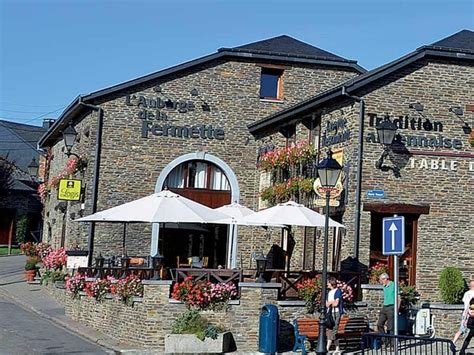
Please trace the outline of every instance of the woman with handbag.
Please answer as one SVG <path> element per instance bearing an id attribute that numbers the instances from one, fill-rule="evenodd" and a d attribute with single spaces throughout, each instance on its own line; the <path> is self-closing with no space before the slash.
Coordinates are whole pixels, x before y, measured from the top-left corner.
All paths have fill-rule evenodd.
<path id="1" fill-rule="evenodd" d="M 465 320 L 465 325 L 468 331 L 468 333 L 465 339 L 464 340 L 462 347 L 459 353 L 461 355 L 465 355 L 466 353 L 467 348 L 469 345 L 471 340 L 474 335 L 474 298 L 470 299 L 470 304 L 468 310 L 468 316 L 466 322 Z"/>
<path id="2" fill-rule="evenodd" d="M 333 354 L 340 354 L 339 341 L 336 337 L 340 320 L 343 313 L 343 295 L 341 290 L 337 286 L 337 281 L 335 277 L 330 277 L 328 280 L 327 286 L 329 290 L 326 306 L 328 309 L 334 320 L 334 327 L 330 331 L 328 336 L 327 349 L 328 353 L 331 346 L 333 341 L 334 341 L 336 349 Z"/>

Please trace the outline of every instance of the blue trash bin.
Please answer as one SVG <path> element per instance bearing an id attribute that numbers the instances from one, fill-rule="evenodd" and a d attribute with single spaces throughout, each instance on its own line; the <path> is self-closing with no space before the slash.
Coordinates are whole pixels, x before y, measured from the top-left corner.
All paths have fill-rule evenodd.
<path id="1" fill-rule="evenodd" d="M 277 348 L 279 328 L 279 318 L 278 309 L 275 305 L 267 304 L 262 307 L 260 315 L 259 326 L 259 352 L 273 354 L 277 352 Z"/>

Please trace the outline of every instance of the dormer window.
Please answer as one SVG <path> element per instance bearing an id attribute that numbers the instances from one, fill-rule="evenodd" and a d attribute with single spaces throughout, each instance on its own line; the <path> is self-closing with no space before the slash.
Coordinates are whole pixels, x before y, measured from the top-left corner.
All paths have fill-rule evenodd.
<path id="1" fill-rule="evenodd" d="M 282 100 L 282 80 L 283 70 L 263 67 L 261 70 L 260 91 L 260 99 L 278 100 Z"/>

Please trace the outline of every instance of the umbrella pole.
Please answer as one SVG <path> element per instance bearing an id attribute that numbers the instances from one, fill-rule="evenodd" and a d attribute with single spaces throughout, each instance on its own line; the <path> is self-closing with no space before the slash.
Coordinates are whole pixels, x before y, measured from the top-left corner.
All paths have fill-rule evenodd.
<path id="1" fill-rule="evenodd" d="M 126 255 L 126 248 L 125 250 L 126 242 L 126 234 L 127 224 L 128 223 L 124 222 L 123 227 L 123 232 L 122 249 L 122 255 Z"/>

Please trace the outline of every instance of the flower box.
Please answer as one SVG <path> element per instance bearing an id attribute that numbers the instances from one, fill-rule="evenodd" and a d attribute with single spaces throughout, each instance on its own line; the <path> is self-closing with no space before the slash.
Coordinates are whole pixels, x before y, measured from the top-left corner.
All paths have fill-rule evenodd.
<path id="1" fill-rule="evenodd" d="M 206 338 L 202 341 L 193 334 L 174 334 L 166 335 L 165 340 L 165 353 L 222 353 L 232 351 L 233 339 L 231 332 L 225 332 L 218 335 L 216 339 Z"/>

